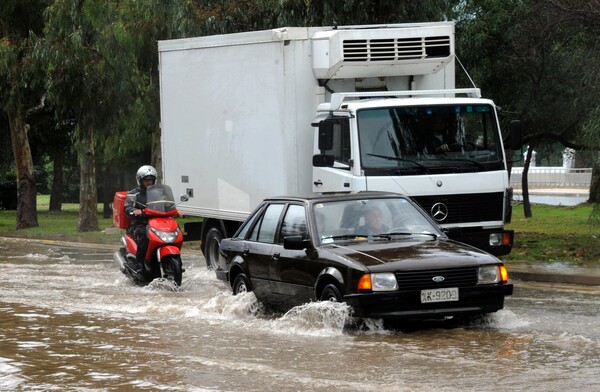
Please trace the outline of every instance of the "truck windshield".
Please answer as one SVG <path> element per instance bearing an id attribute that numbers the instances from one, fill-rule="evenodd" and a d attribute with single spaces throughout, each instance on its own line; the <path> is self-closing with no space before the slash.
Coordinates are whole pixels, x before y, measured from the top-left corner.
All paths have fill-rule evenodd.
<path id="1" fill-rule="evenodd" d="M 503 168 L 502 157 L 502 146 L 493 109 L 489 104 L 479 105 L 449 105 L 394 107 L 358 110 L 357 117 L 361 164 L 367 175 L 390 175 L 392 170 L 395 175 L 426 173 L 441 173 L 496 170 Z"/>

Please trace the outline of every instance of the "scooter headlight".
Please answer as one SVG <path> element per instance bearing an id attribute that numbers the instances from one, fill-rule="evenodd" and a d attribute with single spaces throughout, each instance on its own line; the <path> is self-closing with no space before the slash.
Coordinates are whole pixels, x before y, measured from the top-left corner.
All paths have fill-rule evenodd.
<path id="1" fill-rule="evenodd" d="M 171 232 L 161 231 L 154 228 L 150 228 L 151 231 L 155 234 L 165 243 L 172 243 L 176 241 L 178 237 L 179 231 L 177 228 L 176 230 Z"/>

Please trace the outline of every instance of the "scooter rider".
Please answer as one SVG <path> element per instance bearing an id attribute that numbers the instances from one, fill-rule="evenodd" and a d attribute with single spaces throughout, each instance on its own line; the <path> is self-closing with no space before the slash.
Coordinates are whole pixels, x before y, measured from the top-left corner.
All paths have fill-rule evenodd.
<path id="1" fill-rule="evenodd" d="M 136 269 L 138 273 L 143 272 L 144 268 L 145 255 L 148 247 L 148 237 L 147 228 L 148 220 L 143 213 L 147 203 L 146 189 L 156 183 L 157 177 L 157 172 L 155 168 L 149 165 L 144 165 L 139 168 L 136 174 L 136 178 L 138 185 L 134 190 L 129 191 L 125 202 L 125 214 L 133 218 L 130 226 L 128 230 L 132 235 L 137 245 L 136 259 L 137 263 Z"/>

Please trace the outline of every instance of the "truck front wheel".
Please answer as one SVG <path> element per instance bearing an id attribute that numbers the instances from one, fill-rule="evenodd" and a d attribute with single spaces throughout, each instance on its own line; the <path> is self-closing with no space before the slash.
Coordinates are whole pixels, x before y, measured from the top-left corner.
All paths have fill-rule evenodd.
<path id="1" fill-rule="evenodd" d="M 206 233 L 204 244 L 204 255 L 206 260 L 207 268 L 210 270 L 215 270 L 218 268 L 219 252 L 219 247 L 220 243 L 224 236 L 220 229 L 216 227 L 211 227 Z"/>

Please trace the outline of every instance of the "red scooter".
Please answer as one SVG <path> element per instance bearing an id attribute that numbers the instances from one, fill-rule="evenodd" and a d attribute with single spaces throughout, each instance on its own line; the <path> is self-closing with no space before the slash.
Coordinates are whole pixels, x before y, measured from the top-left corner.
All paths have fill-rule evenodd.
<path id="1" fill-rule="evenodd" d="M 122 247 L 114 255 L 114 259 L 122 272 L 138 284 L 147 284 L 158 278 L 162 278 L 173 281 L 177 286 L 181 286 L 183 270 L 181 256 L 181 249 L 183 242 L 183 235 L 176 222 L 173 218 L 180 215 L 176 207 L 171 188 L 165 185 L 156 184 L 147 188 L 147 204 L 144 209 L 144 213 L 148 220 L 148 235 L 149 241 L 142 272 L 137 270 L 136 253 L 137 245 L 131 233 L 126 232 L 121 239 Z M 113 207 L 113 220 L 116 226 L 123 229 L 128 229 L 132 218 L 125 215 L 124 208 L 127 192 L 116 192 Z M 188 201 L 187 195 L 181 196 L 181 201 Z"/>

